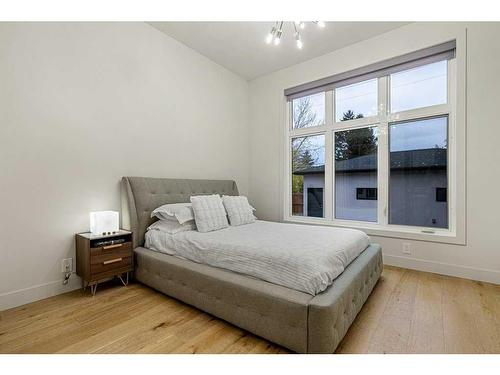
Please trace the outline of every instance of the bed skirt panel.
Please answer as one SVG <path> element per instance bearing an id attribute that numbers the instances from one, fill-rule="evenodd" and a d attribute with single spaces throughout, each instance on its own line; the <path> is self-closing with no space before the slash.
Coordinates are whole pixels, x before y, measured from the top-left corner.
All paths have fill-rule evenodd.
<path id="1" fill-rule="evenodd" d="M 372 244 L 351 263 L 326 291 L 314 297 L 309 303 L 308 326 L 308 353 L 333 353 L 343 338 L 375 286 L 381 274 L 383 267 L 381 247 L 377 244 Z"/>
<path id="2" fill-rule="evenodd" d="M 284 346 L 296 352 L 307 352 L 307 325 L 308 303 L 313 296 L 263 281 L 220 269 L 138 247 L 135 251 L 136 261 L 135 276 L 137 280 L 153 288 L 242 328 L 268 340 Z"/>

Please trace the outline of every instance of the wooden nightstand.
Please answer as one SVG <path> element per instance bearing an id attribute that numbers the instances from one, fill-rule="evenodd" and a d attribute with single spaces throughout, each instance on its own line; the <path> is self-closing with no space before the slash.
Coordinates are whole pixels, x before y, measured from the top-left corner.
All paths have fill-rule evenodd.
<path id="1" fill-rule="evenodd" d="M 92 294 L 95 295 L 98 282 L 106 279 L 118 277 L 125 287 L 128 283 L 129 272 L 133 270 L 133 249 L 132 245 L 133 233 L 125 230 L 121 230 L 116 233 L 109 235 L 93 235 L 90 233 L 82 233 L 76 234 L 76 269 L 77 275 L 81 277 L 83 282 L 83 289 L 90 285 Z M 126 280 L 122 279 L 124 274 L 126 274 Z"/>

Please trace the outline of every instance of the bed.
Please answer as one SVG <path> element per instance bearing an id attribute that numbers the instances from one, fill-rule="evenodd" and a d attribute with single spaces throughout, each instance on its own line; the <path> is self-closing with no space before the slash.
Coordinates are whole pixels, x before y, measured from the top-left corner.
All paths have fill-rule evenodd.
<path id="1" fill-rule="evenodd" d="M 151 211 L 160 205 L 171 203 L 188 202 L 191 195 L 212 194 L 238 195 L 236 182 L 228 180 L 202 180 L 124 177 L 122 181 L 122 224 L 124 228 L 134 231 L 135 277 L 138 281 L 168 295 L 198 308 L 266 339 L 299 353 L 333 353 L 342 339 L 374 287 L 382 271 L 382 257 L 380 245 L 370 243 L 323 292 L 315 295 L 242 274 L 181 258 L 144 247 L 147 227 L 155 220 L 151 218 Z"/>

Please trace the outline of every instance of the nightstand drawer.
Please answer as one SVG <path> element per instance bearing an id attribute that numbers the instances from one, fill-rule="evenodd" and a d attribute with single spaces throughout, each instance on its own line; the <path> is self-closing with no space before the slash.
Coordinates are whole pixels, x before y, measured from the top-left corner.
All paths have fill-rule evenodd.
<path id="1" fill-rule="evenodd" d="M 124 247 L 119 247 L 111 249 L 105 250 L 100 250 L 103 248 L 92 249 L 91 254 L 90 260 L 91 264 L 100 264 L 104 262 L 118 258 L 126 258 L 132 256 L 132 251 L 131 246 L 122 246 Z"/>
<path id="2" fill-rule="evenodd" d="M 123 251 L 127 251 L 131 253 L 132 249 L 132 243 L 130 242 L 126 242 L 124 243 L 111 245 L 107 246 L 97 247 L 92 247 L 90 248 L 91 258 L 108 255 L 111 254 L 117 254 L 118 252 L 122 253 Z"/>
<path id="3" fill-rule="evenodd" d="M 99 262 L 101 263 L 91 264 L 91 274 L 105 273 L 106 272 L 118 269 L 130 267 L 132 263 L 132 256 L 124 257 L 118 257 L 116 256 L 109 259 Z"/>

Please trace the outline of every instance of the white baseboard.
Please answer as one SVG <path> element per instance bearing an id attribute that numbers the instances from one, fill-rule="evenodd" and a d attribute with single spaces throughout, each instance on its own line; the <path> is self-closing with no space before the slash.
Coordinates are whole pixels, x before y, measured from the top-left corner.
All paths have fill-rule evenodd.
<path id="1" fill-rule="evenodd" d="M 18 290 L 0 294 L 0 311 L 12 308 L 43 299 L 60 294 L 72 291 L 81 287 L 81 279 L 74 273 L 69 280 L 67 285 L 62 285 L 62 279 Z"/>
<path id="2" fill-rule="evenodd" d="M 384 264 L 421 271 L 428 272 L 480 281 L 492 283 L 496 284 L 500 284 L 500 271 L 489 269 L 473 268 L 459 265 L 442 263 L 407 257 L 383 254 L 383 258 Z"/>
<path id="3" fill-rule="evenodd" d="M 492 283 L 496 284 L 500 284 L 500 271 L 488 269 L 482 269 L 430 261 L 414 258 L 383 254 L 384 264 L 416 270 L 458 277 Z M 74 273 L 70 279 L 68 285 L 62 285 L 62 280 L 59 280 L 15 291 L 0 294 L 0 311 L 15 307 L 81 288 L 81 279 Z"/>

